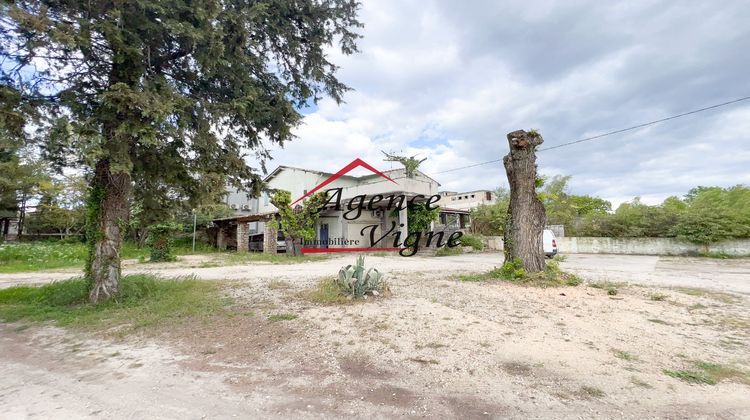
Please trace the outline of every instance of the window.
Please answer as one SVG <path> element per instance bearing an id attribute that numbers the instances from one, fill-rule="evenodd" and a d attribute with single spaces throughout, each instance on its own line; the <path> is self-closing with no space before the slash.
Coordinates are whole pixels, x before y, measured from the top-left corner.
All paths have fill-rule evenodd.
<path id="1" fill-rule="evenodd" d="M 473 194 L 472 193 L 471 198 L 475 198 L 475 195 Z"/>
<path id="2" fill-rule="evenodd" d="M 492 199 L 492 196 L 491 198 L 492 193 L 488 191 L 485 194 L 485 199 L 489 201 L 493 200 Z"/>
<path id="3" fill-rule="evenodd" d="M 458 199 L 459 200 L 461 200 L 463 198 L 459 196 Z"/>
<path id="4" fill-rule="evenodd" d="M 263 193 L 264 201 L 264 205 L 266 205 L 266 207 L 269 203 L 269 197 L 268 193 Z"/>

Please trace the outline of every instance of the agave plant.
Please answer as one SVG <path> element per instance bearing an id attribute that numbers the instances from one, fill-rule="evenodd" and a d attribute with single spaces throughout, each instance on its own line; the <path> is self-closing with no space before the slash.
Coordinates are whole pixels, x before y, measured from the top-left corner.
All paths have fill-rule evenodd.
<path id="1" fill-rule="evenodd" d="M 381 288 L 383 276 L 375 267 L 365 271 L 364 260 L 364 256 L 359 256 L 356 261 L 355 265 L 348 265 L 341 268 L 338 275 L 337 284 L 343 293 L 354 298 L 360 298 L 368 293 L 372 294 Z"/>

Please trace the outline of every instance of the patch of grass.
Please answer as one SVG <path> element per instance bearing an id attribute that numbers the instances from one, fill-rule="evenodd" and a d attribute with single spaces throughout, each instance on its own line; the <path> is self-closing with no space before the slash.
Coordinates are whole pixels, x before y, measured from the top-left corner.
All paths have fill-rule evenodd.
<path id="1" fill-rule="evenodd" d="M 271 254 L 246 252 L 233 252 L 231 253 L 222 254 L 223 265 L 239 265 L 248 264 L 256 262 L 264 262 L 274 264 L 295 264 L 323 260 L 328 258 L 327 256 L 315 255 L 313 256 L 309 255 L 295 256 L 284 254 Z"/>
<path id="2" fill-rule="evenodd" d="M 659 319 L 651 318 L 653 319 L 648 319 L 648 321 L 654 323 L 664 325 L 671 325 L 671 324 L 663 320 Z"/>
<path id="3" fill-rule="evenodd" d="M 603 398 L 606 394 L 602 390 L 596 387 L 590 386 L 582 386 L 579 390 L 579 395 L 588 398 Z"/>
<path id="4" fill-rule="evenodd" d="M 291 286 L 292 285 L 285 281 L 276 279 L 269 281 L 269 282 L 267 286 L 269 289 L 274 290 L 287 289 L 291 287 Z"/>
<path id="5" fill-rule="evenodd" d="M 669 297 L 668 295 L 656 293 L 657 294 L 651 294 L 649 297 L 650 300 L 655 301 L 664 301 Z"/>
<path id="6" fill-rule="evenodd" d="M 750 372 L 734 367 L 711 362 L 699 361 L 694 361 L 692 370 L 666 370 L 662 371 L 667 375 L 684 381 L 690 383 L 714 385 L 722 381 L 728 381 L 737 382 L 750 385 Z"/>
<path id="7" fill-rule="evenodd" d="M 166 323 L 190 317 L 207 316 L 223 310 L 225 302 L 219 292 L 219 285 L 215 282 L 200 281 L 192 277 L 164 279 L 148 275 L 131 275 L 122 277 L 120 293 L 115 299 L 96 305 L 88 303 L 88 282 L 83 279 L 74 279 L 57 282 L 38 287 L 20 286 L 0 290 L 0 319 L 6 322 L 23 321 L 39 322 L 44 321 L 52 321 L 61 326 L 82 327 L 103 327 L 125 325 L 131 330 L 143 327 Z"/>
<path id="8" fill-rule="evenodd" d="M 620 282 L 600 281 L 600 282 L 591 283 L 587 286 L 594 288 L 605 290 L 609 296 L 616 296 L 619 292 L 620 288 L 627 284 Z"/>
<path id="9" fill-rule="evenodd" d="M 636 361 L 638 360 L 637 356 L 634 355 L 626 351 L 619 350 L 615 349 L 613 349 L 614 354 L 617 358 L 628 361 Z"/>
<path id="10" fill-rule="evenodd" d="M 730 293 L 721 292 L 699 288 L 679 287 L 674 289 L 681 293 L 683 293 L 691 296 L 708 298 L 714 300 L 724 303 L 731 304 L 737 303 L 741 301 L 739 297 Z"/>
<path id="11" fill-rule="evenodd" d="M 451 247 L 445 246 L 440 248 L 435 252 L 434 256 L 438 257 L 459 255 L 463 254 L 463 249 L 461 246 Z"/>
<path id="12" fill-rule="evenodd" d="M 88 252 L 86 244 L 79 242 L 70 243 L 69 241 L 39 241 L 35 242 L 5 243 L 0 244 L 0 273 L 26 272 L 53 269 L 77 267 L 83 268 Z M 123 259 L 139 258 L 148 256 L 148 250 L 144 248 L 139 249 L 134 243 L 125 242 L 121 250 L 121 255 Z"/>
<path id="13" fill-rule="evenodd" d="M 543 272 L 529 274 L 524 269 L 519 258 L 489 272 L 463 275 L 459 277 L 460 281 L 469 282 L 480 282 L 498 280 L 502 280 L 527 286 L 542 287 L 577 286 L 583 281 L 576 275 L 562 271 L 556 261 L 548 261 Z"/>
<path id="14" fill-rule="evenodd" d="M 298 317 L 297 315 L 289 313 L 282 313 L 278 314 L 275 314 L 268 317 L 268 320 L 272 322 L 285 321 L 297 319 Z"/>
<path id="15" fill-rule="evenodd" d="M 343 304 L 352 302 L 352 300 L 347 298 L 342 292 L 336 283 L 332 279 L 324 278 L 317 282 L 313 288 L 300 293 L 301 297 L 314 303 L 325 305 Z"/>

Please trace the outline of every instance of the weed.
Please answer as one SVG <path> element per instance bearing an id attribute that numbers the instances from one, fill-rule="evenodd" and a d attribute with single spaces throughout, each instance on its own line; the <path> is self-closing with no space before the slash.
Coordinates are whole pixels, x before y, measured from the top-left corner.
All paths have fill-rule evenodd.
<path id="1" fill-rule="evenodd" d="M 274 279 L 269 282 L 267 287 L 272 290 L 287 289 L 291 287 L 291 285 L 287 282 L 282 280 L 278 280 Z"/>
<path id="2" fill-rule="evenodd" d="M 568 257 L 567 255 L 557 254 L 554 256 L 553 256 L 552 260 L 558 262 L 562 262 L 566 261 Z"/>
<path id="3" fill-rule="evenodd" d="M 524 270 L 522 261 L 517 258 L 512 261 L 504 263 L 501 267 L 485 273 L 463 275 L 459 279 L 466 282 L 479 282 L 493 280 L 504 280 L 523 285 L 539 287 L 576 286 L 582 283 L 580 278 L 572 274 L 564 272 L 559 268 L 559 264 L 555 261 L 548 261 L 543 272 L 535 273 L 528 273 Z"/>
<path id="4" fill-rule="evenodd" d="M 680 287 L 675 289 L 679 292 L 692 296 L 708 298 L 714 300 L 724 303 L 731 304 L 737 303 L 741 301 L 739 297 L 729 293 L 721 292 L 698 288 Z"/>
<path id="5" fill-rule="evenodd" d="M 579 390 L 579 395 L 586 397 L 600 398 L 605 396 L 606 395 L 601 389 L 591 386 L 582 386 Z"/>
<path id="6" fill-rule="evenodd" d="M 613 287 L 608 289 L 607 290 L 607 294 L 611 296 L 614 296 L 618 294 L 618 289 Z"/>
<path id="7" fill-rule="evenodd" d="M 648 321 L 654 323 L 664 325 L 671 325 L 671 324 L 667 322 L 660 319 L 648 319 Z"/>
<path id="8" fill-rule="evenodd" d="M 638 359 L 636 356 L 628 352 L 614 349 L 613 351 L 615 356 L 615 357 L 628 361 L 637 361 Z"/>
<path id="9" fill-rule="evenodd" d="M 350 301 L 341 291 L 337 284 L 331 279 L 322 279 L 311 289 L 304 291 L 300 294 L 301 297 L 312 302 L 325 305 L 340 304 L 345 303 Z"/>
<path id="10" fill-rule="evenodd" d="M 658 294 L 651 294 L 649 297 L 650 300 L 655 301 L 665 301 L 669 296 L 664 294 L 660 294 L 656 293 Z"/>
<path id="11" fill-rule="evenodd" d="M 711 362 L 699 361 L 693 361 L 694 370 L 663 370 L 666 375 L 691 383 L 714 385 L 722 381 L 732 381 L 750 385 L 750 372 L 733 367 Z"/>
<path id="12" fill-rule="evenodd" d="M 436 250 L 434 256 L 438 257 L 449 256 L 453 256 L 463 254 L 463 249 L 461 246 L 451 247 L 445 246 Z"/>
<path id="13" fill-rule="evenodd" d="M 285 321 L 297 319 L 298 317 L 297 315 L 289 313 L 281 313 L 279 314 L 275 314 L 268 317 L 268 320 L 271 322 Z"/>

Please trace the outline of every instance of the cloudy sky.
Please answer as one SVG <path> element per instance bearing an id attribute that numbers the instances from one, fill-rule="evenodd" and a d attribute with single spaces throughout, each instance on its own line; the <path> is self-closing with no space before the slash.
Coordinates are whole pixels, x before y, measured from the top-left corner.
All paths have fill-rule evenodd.
<path id="1" fill-rule="evenodd" d="M 363 0 L 360 54 L 347 57 L 332 49 L 331 60 L 341 66 L 339 78 L 353 88 L 340 106 L 327 99 L 306 112 L 305 123 L 295 132 L 299 138 L 274 152 L 268 169 L 282 164 L 335 172 L 357 156 L 384 170 L 399 165 L 382 161 L 381 150 L 429 158 L 420 169 L 437 179 L 445 190 L 491 189 L 507 183 L 501 162 L 439 175 L 444 170 L 500 158 L 509 151 L 505 134 L 516 129 L 539 129 L 547 147 L 750 95 L 750 1 L 637 1 L 619 2 L 581 1 L 427 1 Z M 691 186 L 750 184 L 750 100 L 741 103 L 595 141 L 539 153 L 539 170 L 546 175 L 572 175 L 572 192 L 600 196 L 617 203 L 639 196 L 647 203 L 656 203 L 670 195 L 683 195 Z"/>

